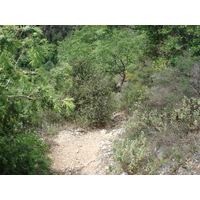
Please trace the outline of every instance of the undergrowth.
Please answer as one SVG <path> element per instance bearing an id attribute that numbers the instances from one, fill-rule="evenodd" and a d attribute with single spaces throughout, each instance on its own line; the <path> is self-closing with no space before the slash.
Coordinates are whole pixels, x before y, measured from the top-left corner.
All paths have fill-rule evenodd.
<path id="1" fill-rule="evenodd" d="M 190 98 L 184 97 L 178 107 L 171 110 L 161 109 L 153 109 L 141 103 L 135 104 L 135 110 L 132 117 L 127 124 L 127 130 L 120 140 L 115 142 L 113 146 L 113 150 L 118 167 L 129 174 L 152 174 L 159 173 L 159 168 L 165 163 L 174 162 L 174 170 L 176 171 L 180 165 L 185 163 L 187 157 L 191 156 L 191 153 L 199 152 L 200 148 L 199 142 L 196 142 L 194 135 L 191 136 L 192 133 L 197 133 L 200 129 L 200 99 L 196 98 Z"/>

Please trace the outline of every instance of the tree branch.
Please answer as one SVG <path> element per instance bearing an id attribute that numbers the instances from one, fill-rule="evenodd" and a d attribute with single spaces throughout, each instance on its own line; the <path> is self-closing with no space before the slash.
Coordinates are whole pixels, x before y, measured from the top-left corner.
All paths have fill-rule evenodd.
<path id="1" fill-rule="evenodd" d="M 123 68 L 122 75 L 123 73 L 121 84 L 121 88 L 123 84 L 124 83 L 126 78 L 125 69 L 126 69 L 125 65 L 122 60 L 119 61 L 122 63 Z"/>
<path id="2" fill-rule="evenodd" d="M 22 31 L 24 29 L 22 28 L 10 28 L 4 27 L 0 29 L 7 30 L 11 30 L 18 31 Z"/>
<path id="3" fill-rule="evenodd" d="M 5 98 L 23 98 L 31 100 L 45 100 L 43 99 L 45 98 L 33 98 L 29 96 L 21 95 L 8 95 L 6 96 L 0 95 L 0 97 Z M 61 99 L 63 100 L 57 100 L 55 101 L 59 101 L 63 102 L 65 100 Z M 45 99 L 46 100 L 52 100 L 50 99 Z M 29 94 L 32 95 L 32 94 L 33 93 Z"/>
<path id="4" fill-rule="evenodd" d="M 37 100 L 31 97 L 22 95 L 10 95 L 6 96 L 0 95 L 0 97 L 13 98 L 24 98 L 32 100 Z"/>
<path id="5" fill-rule="evenodd" d="M 14 67 L 16 68 L 17 65 L 20 59 L 24 52 L 24 49 L 18 58 L 16 62 Z"/>

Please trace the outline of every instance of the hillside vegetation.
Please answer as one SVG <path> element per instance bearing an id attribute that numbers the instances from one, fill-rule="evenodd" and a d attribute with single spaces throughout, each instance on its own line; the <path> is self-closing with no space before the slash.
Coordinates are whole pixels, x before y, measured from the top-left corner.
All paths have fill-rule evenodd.
<path id="1" fill-rule="evenodd" d="M 110 167 L 110 173 L 117 174 L 124 172 L 128 174 L 191 174 L 198 168 L 193 159 L 200 151 L 200 26 L 175 25 L 169 26 L 163 25 L 149 26 L 105 26 L 26 26 L 0 25 L 0 174 L 23 174 L 27 175 L 38 174 L 57 174 L 50 169 L 51 161 L 47 154 L 50 145 L 46 139 L 56 133 L 67 123 L 75 123 L 84 128 L 97 128 L 104 127 L 111 122 L 112 112 L 124 111 L 130 118 L 126 123 L 126 130 L 121 137 L 113 142 L 113 153 L 117 165 Z"/>

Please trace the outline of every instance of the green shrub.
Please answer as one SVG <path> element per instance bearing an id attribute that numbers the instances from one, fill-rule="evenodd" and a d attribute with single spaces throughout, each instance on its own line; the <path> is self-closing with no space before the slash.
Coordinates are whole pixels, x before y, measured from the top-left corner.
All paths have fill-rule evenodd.
<path id="1" fill-rule="evenodd" d="M 176 107 L 185 95 L 189 98 L 194 97 L 199 97 L 200 73 L 200 68 L 198 63 L 198 59 L 195 57 L 191 57 L 187 55 L 179 57 L 173 65 L 169 62 L 163 61 L 158 59 L 151 64 L 154 69 L 151 76 L 152 78 L 152 84 L 150 88 L 146 88 L 144 92 L 145 99 L 147 99 L 146 104 L 151 107 L 160 109 L 166 107 L 171 108 Z M 163 62 L 164 64 L 159 65 Z"/>
<path id="2" fill-rule="evenodd" d="M 171 110 L 166 109 L 168 108 L 156 109 L 152 109 L 152 108 L 140 103 L 135 104 L 135 111 L 133 112 L 133 116 L 128 124 L 128 130 L 132 135 L 136 134 L 141 131 L 145 131 L 143 132 L 148 135 L 150 133 L 155 131 L 160 132 L 164 132 L 169 128 L 172 126 L 180 126 L 180 127 L 184 125 L 185 131 L 194 130 L 199 128 L 200 118 L 200 100 L 197 98 L 189 98 L 185 97 L 181 100 L 183 101 L 176 106 L 180 108 L 174 108 Z"/>
<path id="3" fill-rule="evenodd" d="M 176 109 L 172 112 L 171 119 L 171 123 L 175 120 L 181 123 L 185 124 L 189 131 L 190 130 L 194 130 L 199 128 L 200 124 L 200 99 L 198 98 L 190 98 L 184 97 L 183 102 L 182 100 L 182 105 L 181 107 Z"/>
<path id="4" fill-rule="evenodd" d="M 115 157 L 119 164 L 119 167 L 124 171 L 130 174 L 153 174 L 158 173 L 159 168 L 163 162 L 174 162 L 178 166 L 184 163 L 187 157 L 189 157 L 194 151 L 198 151 L 199 147 L 199 140 L 193 139 L 196 138 L 188 133 L 193 132 L 198 132 L 200 128 L 200 103 L 199 98 L 190 98 L 184 97 L 181 102 L 177 106 L 177 108 L 173 108 L 169 110 L 165 107 L 161 109 L 151 107 L 141 103 L 142 102 L 135 103 L 133 115 L 126 124 L 126 131 L 123 135 L 124 140 L 115 142 L 113 149 Z M 157 152 L 158 148 L 163 150 L 158 158 Z M 173 150 L 176 149 L 176 152 Z"/>
<path id="5" fill-rule="evenodd" d="M 113 150 L 116 161 L 119 163 L 122 170 L 130 174 L 136 174 L 141 172 L 143 168 L 145 168 L 147 163 L 145 163 L 147 159 L 146 157 L 147 155 L 146 142 L 146 138 L 143 133 L 140 133 L 140 136 L 137 138 L 133 140 L 126 138 L 121 141 L 120 140 L 114 141 Z"/>
<path id="6" fill-rule="evenodd" d="M 13 136 L 9 136 L 11 137 L 5 136 L 0 138 L 0 174 L 5 175 L 32 175 L 49 174 L 49 172 L 48 168 L 50 165 L 50 159 L 45 155 L 46 153 L 46 147 L 39 138 L 39 137 L 34 134 L 30 133 L 23 133 L 25 134 L 20 134 L 15 137 Z"/>
<path id="7" fill-rule="evenodd" d="M 137 67 L 137 68 L 130 72 L 126 72 L 126 80 L 127 80 L 124 84 L 121 91 L 121 97 L 122 95 L 121 101 L 121 105 L 122 109 L 131 110 L 134 106 L 136 102 L 142 102 L 146 100 L 146 98 L 144 95 L 145 89 L 146 91 L 148 87 L 150 87 L 152 81 L 150 75 L 152 72 L 153 71 L 149 68 L 146 68 L 142 65 L 138 66 Z"/>
<path id="8" fill-rule="evenodd" d="M 114 86 L 113 81 L 108 77 L 110 76 L 105 76 L 101 69 L 99 69 L 89 63 L 81 61 L 77 63 L 74 67 L 74 82 L 72 96 L 74 98 L 75 110 L 75 116 L 78 121 L 86 125 L 89 124 L 98 124 L 105 123 L 110 117 L 113 111 L 115 105 L 112 93 Z"/>

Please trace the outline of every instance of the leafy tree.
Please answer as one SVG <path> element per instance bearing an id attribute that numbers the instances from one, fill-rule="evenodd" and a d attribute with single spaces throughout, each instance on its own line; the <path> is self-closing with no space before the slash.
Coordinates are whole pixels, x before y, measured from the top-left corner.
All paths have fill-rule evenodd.
<path id="1" fill-rule="evenodd" d="M 38 25 L 38 26 L 43 32 L 43 38 L 46 38 L 48 40 L 52 47 L 52 52 L 48 61 L 48 63 L 54 66 L 58 63 L 58 43 L 66 38 L 72 31 L 76 29 L 76 26 L 70 25 Z M 48 66 L 49 68 L 49 65 Z"/>
<path id="2" fill-rule="evenodd" d="M 86 85 L 89 76 L 91 78 L 90 76 L 93 69 L 99 69 L 94 73 L 99 73 L 108 78 L 106 82 L 111 88 L 112 91 L 116 91 L 116 86 L 120 88 L 124 83 L 127 79 L 127 74 L 134 74 L 138 77 L 133 80 L 138 82 L 138 78 L 141 77 L 148 76 L 147 70 L 145 70 L 144 65 L 146 57 L 146 52 L 148 48 L 148 41 L 145 34 L 141 34 L 132 27 L 120 26 L 85 26 L 80 29 L 75 31 L 70 37 L 66 38 L 61 44 L 59 48 L 59 57 L 61 61 L 69 63 L 72 67 L 76 77 L 74 82 L 76 86 L 74 88 L 75 100 L 76 108 L 80 107 L 80 102 L 85 102 L 77 100 L 78 95 L 81 87 L 83 91 L 84 90 L 82 86 L 87 87 L 87 90 L 92 92 L 90 85 Z M 134 76 L 129 76 L 129 82 L 132 78 Z M 95 82 L 92 82 L 92 86 L 96 84 Z M 97 78 L 98 82 L 98 84 L 101 81 Z"/>
<path id="3" fill-rule="evenodd" d="M 42 32 L 40 29 L 33 26 L 0 26 L 0 33 L 0 82 L 0 139 L 3 144 L 4 148 L 1 149 L 1 158 L 5 161 L 0 173 L 4 173 L 5 168 L 10 169 L 5 172 L 13 174 L 13 170 L 21 155 L 14 152 L 19 152 L 14 148 L 19 148 L 20 144 L 23 146 L 23 141 L 28 140 L 28 145 L 34 145 L 35 141 L 38 145 L 37 150 L 31 149 L 27 151 L 33 159 L 36 155 L 43 159 L 45 151 L 41 150 L 41 155 L 39 152 L 42 147 L 36 136 L 29 140 L 29 136 L 27 134 L 23 140 L 21 135 L 26 133 L 33 129 L 35 125 L 39 122 L 41 111 L 45 109 L 52 109 L 59 112 L 65 109 L 68 114 L 72 111 L 74 106 L 71 98 L 66 94 L 61 96 L 57 89 L 58 82 L 49 80 L 50 72 L 46 70 L 42 67 L 48 54 L 49 48 L 47 41 L 45 39 L 41 39 Z M 12 161 L 6 162 L 7 150 L 7 143 L 12 140 L 14 144 L 13 154 L 9 154 L 11 160 Z M 50 76 L 55 79 L 59 79 L 59 73 Z M 40 165 L 39 160 L 36 165 L 46 168 L 45 164 Z M 34 169 L 35 163 L 34 166 L 23 166 L 28 168 L 33 167 Z M 31 169 L 32 173 L 36 173 L 37 172 Z M 27 165 L 33 165 L 30 161 Z M 54 72 L 59 71 L 58 69 L 54 69 Z M 68 66 L 63 66 L 63 70 Z M 23 160 L 23 156 L 19 159 Z M 22 163 L 26 161 L 19 161 Z M 67 70 L 66 73 L 66 78 L 67 77 Z M 28 173 L 27 171 L 23 173 Z"/>
<path id="4" fill-rule="evenodd" d="M 121 76 L 121 80 L 120 85 L 122 86 L 126 79 L 126 75 L 127 71 L 133 73 L 138 70 L 139 66 L 144 64 L 145 58 L 145 54 L 147 43 L 146 36 L 143 34 L 139 34 L 136 32 L 131 30 L 121 29 L 113 29 L 112 34 L 103 40 L 101 42 L 98 46 L 95 53 L 96 53 L 95 57 L 99 60 L 97 61 L 107 73 L 108 71 L 110 74 L 119 75 Z"/>
<path id="5" fill-rule="evenodd" d="M 2 134 L 7 134 L 6 129 L 9 129 L 9 132 L 15 132 L 14 130 L 21 131 L 26 123 L 31 123 L 34 118 L 37 119 L 37 111 L 43 108 L 57 108 L 65 106 L 65 100 L 61 99 L 56 93 L 54 89 L 45 76 L 48 72 L 41 68 L 40 67 L 44 59 L 45 55 L 48 50 L 48 46 L 45 40 L 40 40 L 39 37 L 35 37 L 34 33 L 41 33 L 38 28 L 33 28 L 33 32 L 29 35 L 23 39 L 18 39 L 18 35 L 22 32 L 27 31 L 27 27 L 23 28 L 11 27 L 2 27 L 2 38 L 3 36 L 7 39 L 1 43 L 1 49 L 0 60 L 2 64 L 1 67 L 1 85 L 0 89 L 2 102 L 1 113 L 1 124 L 2 128 L 1 130 Z M 20 66 L 20 61 L 24 59 L 25 55 L 29 66 L 29 70 L 25 70 Z M 18 57 L 14 56 L 20 51 L 22 51 Z M 16 125 L 15 129 L 12 124 Z M 32 29 L 29 26 L 28 30 Z M 12 126 L 13 130 L 11 130 Z"/>
<path id="6" fill-rule="evenodd" d="M 178 56 L 182 56 L 186 50 L 188 50 L 191 57 L 192 56 L 198 56 L 200 52 L 198 47 L 200 43 L 199 37 L 200 31 L 200 26 L 196 25 L 195 26 L 189 25 L 161 25 L 163 26 L 157 25 L 152 26 L 148 25 L 150 26 L 136 26 L 135 28 L 142 31 L 145 31 L 149 39 L 151 45 L 151 50 L 156 53 L 150 55 L 153 56 L 164 56 L 168 59 L 172 59 L 172 60 Z"/>
<path id="7" fill-rule="evenodd" d="M 75 31 L 72 37 L 66 39 L 61 45 L 59 49 L 60 54 L 60 59 L 70 63 L 72 66 L 75 61 L 82 59 L 87 60 L 103 69 L 107 74 L 113 75 L 117 75 L 117 74 L 121 76 L 121 86 L 125 80 L 125 74 L 127 70 L 132 70 L 137 69 L 138 65 L 145 61 L 145 52 L 147 48 L 147 42 L 146 38 L 144 34 L 138 34 L 138 32 L 131 29 L 120 29 L 115 27 L 103 26 L 85 26 L 80 30 Z"/>

